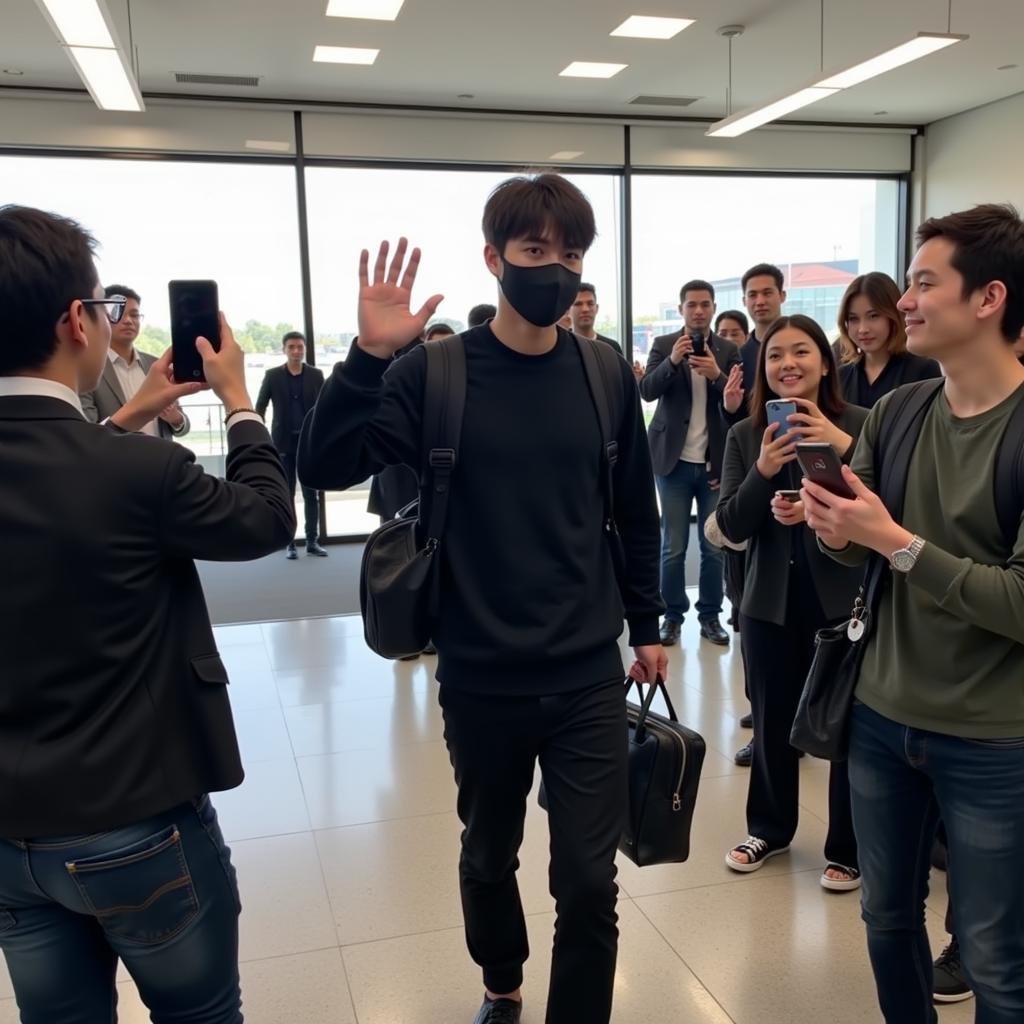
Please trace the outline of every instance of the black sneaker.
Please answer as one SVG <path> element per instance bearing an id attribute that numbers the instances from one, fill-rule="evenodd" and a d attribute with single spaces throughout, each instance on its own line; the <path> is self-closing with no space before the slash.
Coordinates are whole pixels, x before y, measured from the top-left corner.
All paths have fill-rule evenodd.
<path id="1" fill-rule="evenodd" d="M 748 768 L 752 766 L 753 750 L 753 740 L 740 749 L 734 756 L 734 763 L 739 766 Z"/>
<path id="2" fill-rule="evenodd" d="M 660 638 L 663 646 L 674 646 L 679 640 L 681 629 L 681 623 L 665 620 L 662 625 L 660 631 Z"/>
<path id="3" fill-rule="evenodd" d="M 485 997 L 484 1003 L 474 1020 L 473 1024 L 519 1024 L 522 1011 L 522 1002 L 506 999 L 491 1000 Z"/>
<path id="4" fill-rule="evenodd" d="M 315 542 L 306 544 L 306 551 L 307 555 L 318 557 L 328 557 L 328 552 L 318 543 Z"/>
<path id="5" fill-rule="evenodd" d="M 729 635 L 722 627 L 717 617 L 705 619 L 700 621 L 700 634 L 702 638 L 708 639 L 711 643 L 722 646 L 728 646 L 730 642 Z"/>
<path id="6" fill-rule="evenodd" d="M 753 718 L 752 713 L 748 713 L 739 719 L 739 724 L 742 728 L 749 729 L 753 729 Z"/>
<path id="7" fill-rule="evenodd" d="M 962 1002 L 972 998 L 973 994 L 967 982 L 962 966 L 958 940 L 954 935 L 950 942 L 933 964 L 934 980 L 933 987 L 934 1001 L 941 1004 Z"/>
<path id="8" fill-rule="evenodd" d="M 297 555 L 296 547 L 294 543 L 289 543 L 286 550 L 286 558 L 289 560 L 296 560 L 298 556 Z"/>

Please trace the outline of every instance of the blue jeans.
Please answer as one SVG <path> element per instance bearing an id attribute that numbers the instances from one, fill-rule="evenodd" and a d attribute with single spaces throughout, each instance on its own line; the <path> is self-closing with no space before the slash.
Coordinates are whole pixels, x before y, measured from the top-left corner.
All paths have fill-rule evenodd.
<path id="1" fill-rule="evenodd" d="M 932 1001 L 932 957 L 924 924 L 931 846 L 940 814 L 947 833 L 951 895 L 965 972 L 977 999 L 976 1024 L 1020 1024 L 1024 1019 L 1024 876 L 1020 856 L 1024 844 L 1024 739 L 990 740 L 963 739 L 901 726 L 859 703 L 854 706 L 849 765 L 853 813 L 863 878 L 862 907 L 880 1004 L 887 1024 L 933 1024 L 938 1019 Z"/>
<path id="2" fill-rule="evenodd" d="M 662 511 L 661 589 L 667 608 L 665 619 L 681 624 L 690 605 L 686 590 L 685 570 L 687 549 L 691 530 L 690 518 L 694 500 L 697 505 L 697 527 L 700 549 L 699 593 L 696 608 L 700 620 L 715 618 L 721 615 L 724 586 L 724 569 L 722 553 L 707 541 L 702 527 L 718 504 L 718 492 L 711 489 L 709 476 L 705 465 L 680 461 L 669 475 L 656 477 Z"/>
<path id="3" fill-rule="evenodd" d="M 238 918 L 240 907 L 235 874 L 212 804 L 206 796 L 150 819 L 95 835 L 27 840 L 0 839 L 0 945 L 7 962 L 23 1024 L 106 1024 L 117 1021 L 115 975 L 118 957 L 131 974 L 155 1024 L 238 1024 L 242 1021 L 238 966 Z"/>

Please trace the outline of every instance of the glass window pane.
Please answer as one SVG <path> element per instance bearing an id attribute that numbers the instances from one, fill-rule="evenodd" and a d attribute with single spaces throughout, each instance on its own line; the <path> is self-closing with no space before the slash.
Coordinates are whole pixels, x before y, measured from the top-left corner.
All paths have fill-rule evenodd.
<path id="1" fill-rule="evenodd" d="M 436 292 L 446 296 L 436 316 L 462 331 L 472 305 L 497 301 L 497 285 L 483 262 L 482 211 L 489 193 L 508 173 L 317 167 L 307 170 L 307 192 L 317 364 L 328 373 L 335 362 L 344 358 L 356 333 L 357 268 L 362 247 L 375 251 L 383 238 L 395 243 L 402 234 L 424 252 L 413 299 L 417 305 Z M 584 278 L 598 288 L 600 309 L 597 330 L 619 339 L 618 262 L 619 240 L 619 177 L 611 175 L 568 176 L 585 192 L 594 207 L 600 235 L 585 260 Z M 369 480 L 360 487 L 326 496 L 328 535 L 366 533 L 379 523 L 366 512 Z"/>

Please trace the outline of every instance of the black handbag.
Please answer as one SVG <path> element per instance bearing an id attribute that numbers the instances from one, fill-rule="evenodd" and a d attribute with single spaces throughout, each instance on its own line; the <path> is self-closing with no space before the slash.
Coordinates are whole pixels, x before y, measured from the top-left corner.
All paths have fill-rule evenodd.
<path id="1" fill-rule="evenodd" d="M 628 749 L 628 801 L 619 850 L 638 866 L 685 862 L 689 855 L 692 822 L 706 746 L 702 737 L 679 722 L 663 681 L 660 677 L 637 705 L 627 701 Z M 664 696 L 668 717 L 652 712 L 651 705 L 657 692 Z M 542 781 L 538 797 L 541 808 L 548 809 L 545 789 Z M 635 685 L 642 691 L 640 684 L 627 678 L 626 693 Z"/>
<path id="2" fill-rule="evenodd" d="M 466 388 L 465 352 L 462 337 L 458 335 L 439 341 L 425 343 L 426 364 L 423 423 L 425 453 L 421 494 L 425 489 L 430 497 L 425 523 L 421 520 L 419 499 L 405 508 L 371 535 L 364 548 L 360 576 L 360 600 L 366 644 L 384 658 L 402 658 L 420 653 L 431 639 L 439 605 L 440 587 L 440 553 L 461 430 Z"/>
<path id="3" fill-rule="evenodd" d="M 849 746 L 850 716 L 873 615 L 882 579 L 887 566 L 882 556 L 874 555 L 855 603 L 851 618 L 844 624 L 819 630 L 815 638 L 815 652 L 795 716 L 790 739 L 791 745 L 815 757 L 837 762 L 846 760 Z"/>

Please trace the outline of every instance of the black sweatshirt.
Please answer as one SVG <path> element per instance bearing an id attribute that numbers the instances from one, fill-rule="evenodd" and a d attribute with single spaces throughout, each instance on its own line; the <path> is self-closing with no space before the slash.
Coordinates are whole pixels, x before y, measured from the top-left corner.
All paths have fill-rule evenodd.
<path id="1" fill-rule="evenodd" d="M 608 541 L 604 534 L 603 456 L 599 424 L 575 340 L 561 328 L 554 348 L 544 355 L 525 356 L 499 343 L 487 323 L 464 333 L 468 394 L 443 543 L 441 615 L 433 638 L 439 653 L 438 679 L 453 687 L 490 693 L 533 695 L 575 690 L 624 675 L 617 641 L 626 615 L 632 646 L 659 644 L 658 619 L 663 609 L 659 584 L 660 529 L 652 473 L 639 397 L 629 366 L 622 360 L 624 408 L 614 486 L 615 516 L 625 548 L 626 570 L 621 589 L 617 585 Z M 392 464 L 419 466 L 426 358 L 421 346 L 394 363 L 373 357 L 354 344 L 345 363 L 336 365 L 303 429 L 298 455 L 298 474 L 304 484 L 321 489 L 345 489 Z"/>

